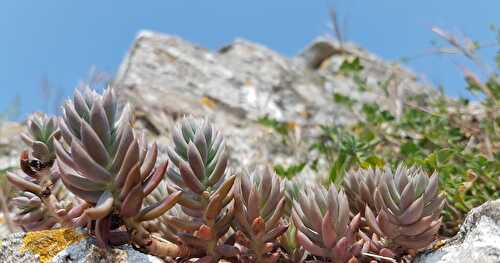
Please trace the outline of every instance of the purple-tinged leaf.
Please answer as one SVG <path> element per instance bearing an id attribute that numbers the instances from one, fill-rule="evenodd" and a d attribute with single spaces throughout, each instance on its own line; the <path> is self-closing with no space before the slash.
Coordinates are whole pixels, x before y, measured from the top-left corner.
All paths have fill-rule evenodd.
<path id="1" fill-rule="evenodd" d="M 8 181 L 19 189 L 23 191 L 28 191 L 38 195 L 43 191 L 42 187 L 25 179 L 18 175 L 10 172 L 7 172 L 7 177 Z"/>
<path id="2" fill-rule="evenodd" d="M 307 251 L 313 255 L 323 257 L 327 256 L 326 255 L 325 251 L 320 247 L 315 244 L 304 234 L 300 231 L 297 231 L 296 238 L 297 238 L 297 242 Z"/>
<path id="3" fill-rule="evenodd" d="M 424 204 L 426 204 L 430 202 L 434 199 L 435 199 L 438 194 L 438 174 L 436 173 L 434 173 L 431 177 L 427 186 L 424 193 Z"/>
<path id="4" fill-rule="evenodd" d="M 142 186 L 141 184 L 137 184 L 126 196 L 121 206 L 120 211 L 120 215 L 121 217 L 126 218 L 136 216 L 141 208 L 144 196 L 143 195 L 143 191 Z"/>
<path id="5" fill-rule="evenodd" d="M 406 225 L 412 224 L 416 222 L 417 220 L 421 218 L 423 211 L 424 205 L 423 200 L 423 196 L 419 198 L 410 205 L 398 218 L 401 224 Z"/>
<path id="6" fill-rule="evenodd" d="M 163 179 L 168 166 L 168 161 L 165 161 L 155 170 L 153 174 L 146 179 L 144 186 L 144 196 L 146 196 L 150 194 L 158 185 L 162 180 Z"/>
<path id="7" fill-rule="evenodd" d="M 193 141 L 194 141 L 194 146 L 195 144 L 198 152 L 199 152 L 201 159 L 204 164 L 206 164 L 208 159 L 208 150 L 207 141 L 206 141 L 204 132 L 201 130 L 199 130 L 196 134 Z"/>
<path id="8" fill-rule="evenodd" d="M 121 166 L 116 177 L 115 181 L 117 185 L 117 186 L 122 187 L 125 182 L 127 176 L 129 172 L 139 161 L 139 149 L 138 140 L 134 139 L 128 149 L 126 153 Z"/>
<path id="9" fill-rule="evenodd" d="M 114 200 L 112 195 L 110 192 L 106 191 L 107 192 L 102 193 L 97 202 L 95 207 L 93 207 L 89 208 L 84 211 L 84 215 L 88 218 L 94 220 L 101 219 L 107 216 L 112 212 L 113 208 L 113 204 Z"/>
<path id="10" fill-rule="evenodd" d="M 204 187 L 200 181 L 194 173 L 188 163 L 184 161 L 180 162 L 179 170 L 184 182 L 189 189 L 198 194 L 200 194 L 204 191 Z"/>
<path id="11" fill-rule="evenodd" d="M 158 151 L 157 144 L 155 143 L 154 142 L 151 148 L 147 153 L 144 161 L 141 167 L 140 172 L 141 175 L 143 179 L 144 179 L 149 176 L 155 165 L 157 158 Z"/>
<path id="12" fill-rule="evenodd" d="M 85 191 L 75 187 L 68 183 L 64 177 L 61 177 L 61 179 L 66 188 L 71 192 L 82 199 L 88 202 L 93 204 L 97 203 L 98 200 L 101 195 L 102 191 Z"/>
<path id="13" fill-rule="evenodd" d="M 108 182 L 112 180 L 112 175 L 90 157 L 87 153 L 77 141 L 73 141 L 71 148 L 71 154 L 77 168 L 82 174 L 84 176 L 92 180 L 100 182 Z"/>
<path id="14" fill-rule="evenodd" d="M 327 210 L 322 220 L 321 225 L 321 235 L 324 247 L 327 249 L 332 249 L 335 244 L 337 240 L 337 235 L 333 226 L 333 219 L 331 216 L 330 210 Z"/>
<path id="15" fill-rule="evenodd" d="M 399 211 L 403 212 L 404 211 L 414 202 L 416 198 L 415 191 L 415 187 L 413 182 L 408 182 L 401 195 L 401 200 L 399 206 Z"/>
<path id="16" fill-rule="evenodd" d="M 106 218 L 101 218 L 97 220 L 96 219 L 95 233 L 98 245 L 102 248 L 103 248 L 107 247 L 109 242 L 110 226 L 110 221 L 109 217 L 104 217 Z"/>
<path id="17" fill-rule="evenodd" d="M 140 212 L 138 219 L 138 221 L 144 221 L 151 220 L 160 216 L 163 214 L 175 205 L 178 201 L 182 193 L 181 191 L 177 191 L 177 192 L 171 194 L 164 198 L 160 203 L 147 207 Z"/>
<path id="18" fill-rule="evenodd" d="M 368 204 L 365 208 L 365 217 L 369 226 L 370 227 L 372 231 L 381 236 L 383 235 L 383 233 L 379 226 L 374 214 L 373 213 L 369 207 Z"/>
<path id="19" fill-rule="evenodd" d="M 209 178 L 208 185 L 212 186 L 216 184 L 222 178 L 225 173 L 229 157 L 229 156 L 225 151 L 218 159 L 217 157 L 217 162 L 213 171 L 210 175 Z"/>
<path id="20" fill-rule="evenodd" d="M 105 112 L 103 106 L 100 101 L 94 103 L 91 110 L 90 119 L 90 124 L 92 128 L 98 136 L 100 140 L 106 146 L 110 146 L 111 136 L 111 131 L 107 117 Z"/>
<path id="21" fill-rule="evenodd" d="M 120 198 L 122 201 L 125 197 L 125 196 L 129 194 L 129 191 L 137 186 L 141 186 L 141 190 L 142 192 L 142 187 L 140 169 L 140 164 L 136 163 L 130 170 L 120 191 Z"/>
<path id="22" fill-rule="evenodd" d="M 57 160 L 58 167 L 60 172 L 60 176 L 65 178 L 65 182 L 70 184 L 74 187 L 86 191 L 96 191 L 105 190 L 106 184 L 99 182 L 93 181 L 85 177 L 80 176 L 76 174 L 76 171 L 69 167 L 61 161 Z"/>
<path id="23" fill-rule="evenodd" d="M 187 153 L 188 155 L 188 161 L 191 168 L 194 173 L 199 180 L 203 180 L 205 176 L 205 170 L 204 163 L 199 151 L 192 141 L 188 145 Z"/>

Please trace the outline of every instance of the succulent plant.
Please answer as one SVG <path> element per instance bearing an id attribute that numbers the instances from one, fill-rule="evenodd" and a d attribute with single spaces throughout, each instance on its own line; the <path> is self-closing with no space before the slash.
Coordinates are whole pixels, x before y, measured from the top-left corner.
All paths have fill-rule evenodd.
<path id="1" fill-rule="evenodd" d="M 328 191 L 323 186 L 313 186 L 307 187 L 300 193 L 298 198 L 294 202 L 292 216 L 294 223 L 297 227 L 297 242 L 307 251 L 313 255 L 327 262 L 358 262 L 357 259 L 360 255 L 363 244 L 363 240 L 357 238 L 357 234 L 361 220 L 361 216 L 358 212 L 351 220 L 349 206 L 346 194 L 342 191 L 338 192 L 335 186 L 332 185 Z"/>
<path id="2" fill-rule="evenodd" d="M 28 192 L 20 192 L 16 197 L 12 198 L 11 203 L 15 207 L 15 211 L 14 222 L 23 228 L 23 230 L 28 231 L 44 229 L 50 228 L 57 223 L 53 218 L 46 216 L 46 212 L 41 200 L 38 196 L 32 193 Z"/>
<path id="3" fill-rule="evenodd" d="M 14 221 L 25 230 L 35 230 L 48 229 L 57 225 L 64 225 L 67 221 L 65 217 L 72 204 L 63 200 L 67 193 L 62 185 L 58 181 L 58 175 L 52 170 L 55 158 L 54 142 L 60 138 L 60 132 L 57 127 L 56 118 L 39 113 L 35 113 L 28 118 L 28 128 L 27 132 L 21 134 L 21 138 L 30 148 L 22 152 L 20 158 L 20 166 L 24 174 L 8 173 L 7 178 L 14 185 L 22 191 L 12 201 L 16 213 Z"/>
<path id="4" fill-rule="evenodd" d="M 277 238 L 287 231 L 288 226 L 283 220 L 286 198 L 284 194 L 284 186 L 271 169 L 267 168 L 262 171 L 257 170 L 249 176 L 246 175 L 239 177 L 235 192 L 235 204 L 234 202 L 235 214 L 234 227 L 236 231 L 236 242 L 242 246 L 240 260 L 242 262 L 276 262 L 279 258 L 279 253 L 274 251 L 277 247 Z"/>
<path id="5" fill-rule="evenodd" d="M 22 190 L 34 191 L 35 194 L 40 194 L 43 190 L 47 196 L 47 191 L 50 191 L 49 187 L 57 180 L 57 176 L 52 176 L 54 175 L 50 170 L 54 163 L 55 158 L 54 143 L 60 136 L 60 132 L 57 126 L 56 118 L 40 113 L 35 113 L 28 118 L 27 124 L 28 128 L 27 132 L 21 134 L 21 138 L 30 149 L 22 152 L 20 158 L 20 166 L 27 177 L 20 176 L 15 174 L 10 174 L 8 177 L 9 181 Z M 36 184 L 36 186 L 29 184 Z"/>
<path id="6" fill-rule="evenodd" d="M 60 135 L 60 130 L 58 129 L 57 120 L 55 117 L 49 117 L 42 113 L 35 113 L 29 117 L 27 122 L 28 130 L 27 132 L 21 134 L 21 138 L 27 146 L 31 148 L 31 159 L 37 159 L 40 163 L 36 166 L 41 166 L 40 168 L 51 166 L 54 161 L 55 157 L 54 141 L 59 139 Z"/>
<path id="7" fill-rule="evenodd" d="M 184 191 L 179 201 L 182 211 L 192 220 L 184 221 L 184 225 L 178 227 L 183 229 L 176 235 L 185 245 L 204 252 L 200 262 L 218 262 L 219 259 L 235 257 L 238 253 L 238 248 L 225 243 L 224 238 L 230 227 L 234 212 L 232 204 L 233 198 L 232 188 L 236 178 L 235 176 L 226 177 L 226 168 L 228 159 L 222 134 L 206 121 L 188 118 L 183 120 L 173 131 L 174 150 L 169 149 L 169 156 L 177 169 L 171 168 L 167 171 L 169 180 L 173 183 L 170 192 L 180 190 Z M 179 240 L 170 240 L 174 243 Z"/>
<path id="8" fill-rule="evenodd" d="M 360 213 L 364 216 L 364 211 L 367 204 L 371 209 L 375 210 L 375 191 L 377 191 L 377 187 L 379 179 L 383 177 L 383 170 L 377 169 L 367 168 L 369 169 L 360 169 L 356 171 L 352 171 L 348 172 L 344 178 L 343 186 L 346 194 L 348 198 L 351 210 L 354 213 Z"/>
<path id="9" fill-rule="evenodd" d="M 70 200 L 68 193 L 60 182 L 57 182 L 53 187 L 52 192 L 52 196 L 49 197 L 54 201 L 48 204 L 45 202 L 48 198 L 40 197 L 28 191 L 19 192 L 16 197 L 12 198 L 11 202 L 14 207 L 15 216 L 14 217 L 14 222 L 26 231 L 43 230 L 63 225 L 62 220 L 66 217 L 73 206 L 73 204 Z"/>
<path id="10" fill-rule="evenodd" d="M 420 249 L 429 245 L 435 238 L 441 224 L 441 213 L 445 201 L 443 196 L 439 194 L 438 185 L 438 175 L 435 173 L 429 178 L 425 172 L 420 169 L 415 167 L 408 168 L 401 164 L 393 174 L 388 168 L 383 173 L 377 186 L 374 203 L 375 211 L 367 205 L 365 212 L 365 216 L 370 229 L 382 239 L 383 244 L 397 254 L 401 253 L 410 249 Z"/>
<path id="11" fill-rule="evenodd" d="M 365 262 L 369 253 L 386 257 L 397 258 L 410 251 L 425 248 L 434 240 L 441 224 L 441 213 L 445 200 L 439 193 L 437 173 L 430 177 L 419 168 L 400 165 L 394 173 L 389 168 L 360 170 L 348 173 L 343 182 L 345 192 L 331 186 L 328 190 L 321 186 L 291 182 L 287 185 L 278 178 L 271 169 L 257 169 L 250 175 L 228 176 L 227 166 L 229 157 L 222 134 L 205 120 L 185 118 L 172 130 L 174 147 L 168 149 L 169 160 L 158 164 L 158 148 L 156 144 L 148 145 L 144 135 L 139 135 L 134 131 L 132 114 L 129 105 L 120 105 L 112 89 L 108 88 L 102 95 L 86 87 L 65 103 L 60 121 L 42 114 L 35 114 L 28 119 L 28 131 L 20 136 L 29 148 L 21 153 L 20 166 L 24 174 L 7 173 L 7 179 L 21 191 L 11 201 L 15 209 L 14 221 L 26 231 L 45 229 L 61 226 L 84 226 L 95 236 L 101 247 L 129 242 L 151 254 L 164 257 L 198 258 L 198 262 L 217 262 L 221 259 L 238 260 L 242 262 L 304 262 L 307 251 L 316 262 Z"/>
<path id="12" fill-rule="evenodd" d="M 288 227 L 286 233 L 279 238 L 279 242 L 280 246 L 283 251 L 284 262 L 297 263 L 303 263 L 307 255 L 306 254 L 304 248 L 298 244 L 296 237 L 297 233 L 297 229 L 294 224 L 292 219 L 288 217 Z"/>
<path id="13" fill-rule="evenodd" d="M 132 129 L 131 114 L 128 105 L 121 107 L 118 103 L 113 91 L 110 87 L 101 95 L 87 88 L 81 94 L 77 89 L 73 99 L 66 102 L 63 108 L 63 116 L 60 125 L 64 140 L 68 145 L 67 150 L 61 143 L 55 142 L 58 167 L 60 171 L 62 181 L 69 191 L 85 201 L 88 207 L 74 213 L 77 218 L 73 221 L 77 225 L 90 225 L 100 245 L 118 244 L 129 241 L 129 233 L 133 241 L 145 246 L 151 245 L 149 233 L 140 222 L 157 218 L 175 204 L 181 192 L 176 192 L 164 197 L 162 201 L 142 208 L 143 200 L 161 182 L 169 162 L 164 162 L 155 168 L 158 152 L 156 144 L 148 147 L 144 137 L 138 138 Z"/>
<path id="14" fill-rule="evenodd" d="M 188 225 L 193 223 L 190 221 L 197 220 L 189 216 L 184 213 L 179 205 L 176 205 L 168 211 L 157 218 L 144 223 L 149 232 L 158 233 L 161 237 L 177 244 L 183 244 L 177 234 L 183 231 L 187 231 L 185 227 L 186 227 L 186 221 Z M 156 203 L 162 200 L 165 196 L 169 195 L 169 189 L 170 182 L 164 179 L 152 193 L 145 198 L 144 206 Z M 170 190 L 172 190 L 171 186 Z"/>

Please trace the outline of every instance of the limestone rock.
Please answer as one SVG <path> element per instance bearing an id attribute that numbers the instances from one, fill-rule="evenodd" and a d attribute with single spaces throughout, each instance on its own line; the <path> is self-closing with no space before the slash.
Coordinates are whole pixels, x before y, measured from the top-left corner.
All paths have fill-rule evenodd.
<path id="1" fill-rule="evenodd" d="M 87 238 L 69 247 L 54 257 L 49 263 L 105 263 L 109 262 L 120 263 L 163 263 L 164 261 L 156 257 L 142 253 L 134 249 L 129 245 L 125 245 L 107 250 L 100 249 L 96 244 L 94 238 Z"/>
<path id="2" fill-rule="evenodd" d="M 141 32 L 130 49 L 115 78 L 116 92 L 122 99 L 130 102 L 135 106 L 137 125 L 145 130 L 150 138 L 158 142 L 161 150 L 170 144 L 170 130 L 176 120 L 186 115 L 202 116 L 211 119 L 224 133 L 232 155 L 232 168 L 238 170 L 244 167 L 251 169 L 253 165 L 265 163 L 295 163 L 314 158 L 305 140 L 319 135 L 319 125 L 327 123 L 349 123 L 356 117 L 355 113 L 343 110 L 334 103 L 331 95 L 335 92 L 351 96 L 361 101 L 379 101 L 396 115 L 400 112 L 405 97 L 417 94 L 427 95 L 435 93 L 432 89 L 418 82 L 414 74 L 398 65 L 385 62 L 367 51 L 347 43 L 340 44 L 329 39 L 319 38 L 293 58 L 287 58 L 261 45 L 239 39 L 217 51 L 210 51 L 176 37 L 152 32 Z M 98 262 L 112 259 L 118 262 L 158 262 L 156 258 L 139 253 L 128 246 L 117 248 L 105 255 L 94 246 L 92 239 L 85 240 L 68 247 L 53 258 L 53 262 Z M 23 127 L 17 123 L 0 126 L 0 170 L 18 166 L 18 155 L 23 145 L 17 136 Z M 29 253 L 21 253 L 18 249 L 25 234 L 17 233 L 3 240 L 0 262 L 37 262 L 39 256 Z M 359 76 L 367 80 L 367 91 L 359 91 L 355 78 L 339 73 L 339 67 L 346 60 L 350 60 L 359 57 L 364 69 Z M 287 145 L 283 145 L 282 139 L 257 122 L 266 115 L 287 124 L 291 131 Z M 388 80 L 392 80 L 385 91 L 381 90 L 378 84 Z M 300 180 L 311 180 L 312 175 L 304 173 Z M 318 168 L 326 170 L 328 164 L 319 162 Z M 382 92 L 389 92 L 391 100 L 386 99 Z"/>
<path id="3" fill-rule="evenodd" d="M 185 115 L 203 116 L 209 118 L 225 133 L 232 155 L 233 168 L 269 162 L 287 164 L 300 162 L 310 157 L 309 145 L 302 143 L 303 139 L 318 136 L 319 125 L 327 123 L 347 123 L 354 119 L 353 113 L 342 110 L 333 101 L 333 92 L 350 95 L 362 101 L 382 100 L 384 96 L 378 84 L 390 78 L 395 79 L 387 89 L 393 96 L 385 104 L 390 111 L 400 111 L 406 96 L 417 94 L 431 94 L 434 90 L 417 82 L 415 75 L 397 65 L 385 62 L 352 44 L 342 44 L 322 38 L 316 40 L 296 57 L 287 58 L 261 45 L 239 39 L 215 52 L 196 46 L 177 37 L 147 31 L 140 33 L 121 66 L 116 77 L 117 91 L 122 97 L 136 105 L 138 124 L 147 130 L 148 134 L 165 146 L 170 142 L 170 128 L 175 120 Z M 356 82 L 352 77 L 337 73 L 343 61 L 358 57 L 365 68 L 361 73 L 361 77 L 366 78 L 370 91 L 358 92 Z M 269 130 L 256 122 L 265 115 L 288 124 L 293 129 L 288 147 L 283 146 L 281 138 L 272 137 Z"/>
<path id="4" fill-rule="evenodd" d="M 16 233 L 8 236 L 0 240 L 0 262 L 5 263 L 88 263 L 105 263 L 109 262 L 120 263 L 162 263 L 164 261 L 156 257 L 144 254 L 134 249 L 129 245 L 125 245 L 107 250 L 98 248 L 95 239 L 89 237 L 75 229 L 56 229 L 51 230 L 23 233 Z"/>
<path id="5" fill-rule="evenodd" d="M 465 220 L 458 234 L 447 241 L 444 246 L 434 251 L 427 252 L 417 257 L 414 261 L 416 263 L 454 263 L 467 262 L 496 263 L 500 262 L 500 200 L 490 201 L 470 211 Z"/>

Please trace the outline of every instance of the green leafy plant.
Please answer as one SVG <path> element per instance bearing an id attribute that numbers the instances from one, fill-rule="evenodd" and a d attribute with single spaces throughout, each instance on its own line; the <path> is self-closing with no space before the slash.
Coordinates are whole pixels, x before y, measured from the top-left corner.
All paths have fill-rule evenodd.
<path id="1" fill-rule="evenodd" d="M 499 175 L 500 159 L 498 153 L 500 149 L 499 84 L 498 69 L 483 71 L 486 81 L 483 81 L 469 69 L 464 69 L 464 76 L 470 91 L 479 95 L 478 102 L 472 103 L 465 99 L 457 100 L 451 99 L 436 91 L 431 91 L 404 97 L 395 94 L 394 87 L 398 80 L 397 75 L 392 75 L 377 85 L 367 83 L 360 60 L 352 59 L 343 62 L 338 73 L 353 78 L 360 92 L 379 90 L 380 100 L 373 102 L 363 102 L 346 94 L 334 93 L 332 103 L 344 108 L 353 113 L 354 122 L 347 125 L 321 124 L 321 135 L 302 142 L 311 145 L 310 151 L 318 151 L 320 156 L 312 160 L 306 160 L 305 167 L 302 162 L 287 164 L 289 168 L 307 167 L 317 171 L 318 160 L 326 160 L 329 164 L 329 173 L 324 175 L 325 183 L 341 184 L 345 175 L 352 169 L 389 167 L 394 168 L 400 163 L 419 166 L 429 173 L 436 172 L 440 174 L 439 180 L 446 199 L 441 235 L 451 236 L 458 231 L 461 222 L 468 211 L 488 200 L 500 198 L 500 186 Z M 465 49 L 448 34 L 438 31 L 459 53 Z M 295 169 L 288 170 L 279 164 L 275 164 L 278 174 L 291 178 Z M 396 110 L 379 101 L 394 101 L 396 97 L 402 107 Z M 464 54 L 469 58 L 473 58 L 480 69 L 488 68 L 478 61 L 474 54 Z M 316 156 L 314 152 L 310 156 Z"/>

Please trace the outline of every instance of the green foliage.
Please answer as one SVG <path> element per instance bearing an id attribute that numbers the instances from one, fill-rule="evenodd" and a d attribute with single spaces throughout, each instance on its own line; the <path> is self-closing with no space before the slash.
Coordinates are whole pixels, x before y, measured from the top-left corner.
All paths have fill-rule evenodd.
<path id="1" fill-rule="evenodd" d="M 257 122 L 262 125 L 268 127 L 272 129 L 281 135 L 285 136 L 287 135 L 289 131 L 288 124 L 284 122 L 281 122 L 275 119 L 268 116 L 266 116 L 258 118 Z"/>
<path id="2" fill-rule="evenodd" d="M 362 104 L 362 119 L 351 127 L 345 127 L 343 133 L 349 133 L 348 140 L 340 140 L 341 147 L 330 147 L 321 153 L 334 156 L 330 172 L 330 179 L 333 183 L 338 184 L 344 173 L 351 168 L 373 166 L 382 166 L 386 163 L 393 165 L 398 161 L 404 161 L 410 165 L 414 164 L 424 167 L 428 172 L 437 171 L 440 175 L 440 180 L 448 200 L 448 208 L 445 212 L 445 223 L 448 228 L 444 231 L 449 234 L 455 232 L 464 214 L 474 207 L 488 200 L 499 198 L 500 176 L 499 168 L 500 164 L 498 158 L 488 157 L 488 143 L 477 138 L 488 138 L 490 147 L 498 147 L 500 141 L 498 134 L 498 117 L 493 121 L 488 118 L 479 120 L 464 113 L 459 114 L 447 109 L 457 103 L 440 99 L 434 100 L 429 99 L 423 109 L 418 106 L 404 108 L 401 117 L 397 120 L 389 111 L 381 109 L 382 105 L 372 103 Z M 418 98 L 409 98 L 407 105 L 418 105 Z M 489 84 L 491 92 L 496 92 L 496 84 Z M 497 148 L 489 151 L 499 152 Z M 328 133 L 328 137 L 336 140 Z M 486 110 L 489 104 L 485 103 Z"/>
<path id="3" fill-rule="evenodd" d="M 280 164 L 274 165 L 274 167 L 273 167 L 275 171 L 278 176 L 283 177 L 287 179 L 291 179 L 302 171 L 306 165 L 306 162 L 301 162 L 303 163 L 293 164 L 289 166 L 285 166 Z"/>
<path id="4" fill-rule="evenodd" d="M 480 95 L 483 115 L 476 115 L 466 110 L 471 104 L 466 100 L 452 100 L 436 93 L 429 95 L 424 94 L 406 98 L 401 111 L 397 117 L 388 106 L 378 102 L 362 103 L 347 95 L 336 93 L 332 94 L 333 102 L 349 111 L 358 111 L 357 121 L 350 126 L 326 125 L 321 126 L 322 135 L 309 142 L 312 150 L 317 150 L 323 158 L 330 162 L 328 178 L 331 183 L 339 185 L 348 171 L 352 169 L 389 166 L 394 168 L 397 163 L 403 162 L 408 165 L 417 165 L 423 167 L 428 173 L 437 172 L 447 200 L 444 215 L 445 228 L 441 232 L 450 235 L 456 232 L 465 214 L 472 208 L 488 200 L 500 198 L 500 118 L 500 80 L 497 72 L 493 72 L 483 84 L 473 73 L 466 72 L 465 77 L 470 91 Z M 363 67 L 358 59 L 343 61 L 338 74 L 350 75 L 358 86 L 358 90 L 362 92 L 367 90 L 367 85 L 362 76 Z M 388 88 L 395 77 L 391 75 L 386 81 L 382 81 L 377 87 L 385 97 L 384 101 L 394 100 Z M 288 178 L 290 172 L 281 166 L 277 166 L 277 173 Z M 315 170 L 318 160 L 309 160 L 308 165 Z M 278 133 L 280 129 L 277 123 L 273 123 Z M 297 166 L 302 167 L 301 163 L 289 167 Z M 498 54 L 495 61 L 500 61 Z M 282 132 L 287 131 L 281 127 Z"/>
<path id="5" fill-rule="evenodd" d="M 350 61 L 346 60 L 340 65 L 339 71 L 341 74 L 345 74 L 356 73 L 361 72 L 364 68 L 360 61 L 359 57 L 357 57 Z"/>

